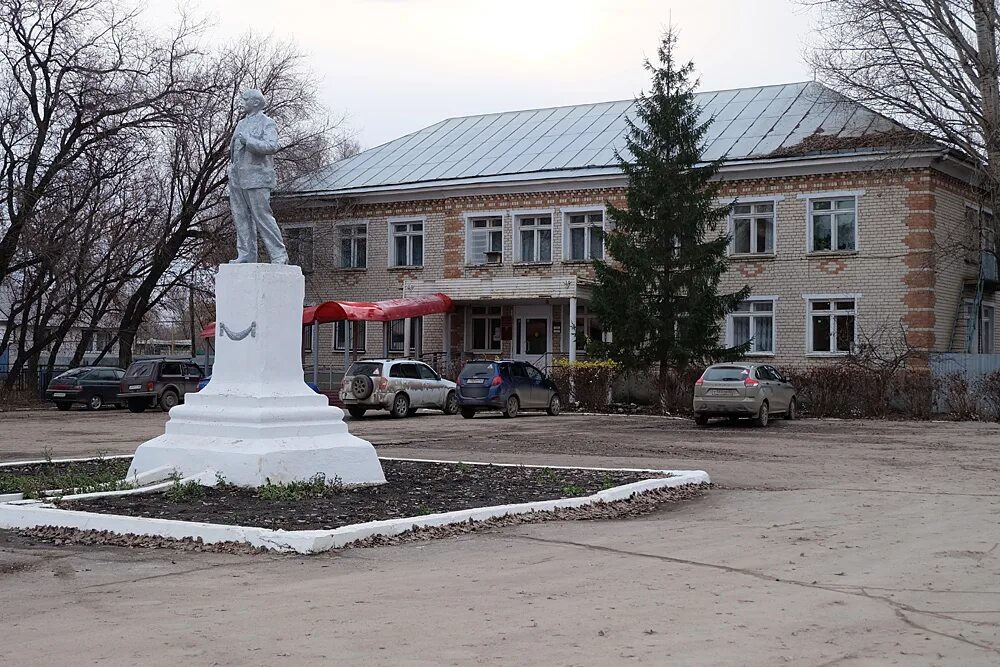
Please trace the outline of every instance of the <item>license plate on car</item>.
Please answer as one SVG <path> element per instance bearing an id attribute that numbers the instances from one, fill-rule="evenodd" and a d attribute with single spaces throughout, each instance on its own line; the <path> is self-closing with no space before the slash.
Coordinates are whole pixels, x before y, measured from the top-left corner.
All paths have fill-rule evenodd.
<path id="1" fill-rule="evenodd" d="M 717 396 L 732 396 L 737 395 L 737 390 L 733 389 L 710 389 L 707 393 L 708 395 Z"/>
<path id="2" fill-rule="evenodd" d="M 485 382 L 485 378 L 470 378 L 466 380 L 466 384 L 484 384 Z"/>
<path id="3" fill-rule="evenodd" d="M 131 391 L 136 390 L 140 390 L 142 387 L 142 385 L 129 385 L 128 390 Z"/>
<path id="4" fill-rule="evenodd" d="M 64 393 L 61 392 L 57 393 L 53 393 L 53 397 L 64 397 L 67 395 Z"/>

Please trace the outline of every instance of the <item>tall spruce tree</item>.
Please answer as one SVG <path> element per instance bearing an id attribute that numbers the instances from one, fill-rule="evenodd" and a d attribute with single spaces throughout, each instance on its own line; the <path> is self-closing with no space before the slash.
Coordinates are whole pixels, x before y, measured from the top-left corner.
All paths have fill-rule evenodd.
<path id="1" fill-rule="evenodd" d="M 634 107 L 635 121 L 629 120 L 626 151 L 617 155 L 627 180 L 626 208 L 606 207 L 617 227 L 605 239 L 608 260 L 596 263 L 597 285 L 594 291 L 593 308 L 611 336 L 611 342 L 595 344 L 597 351 L 629 368 L 658 367 L 661 396 L 670 388 L 672 370 L 682 371 L 691 366 L 739 356 L 748 346 L 728 348 L 720 344 L 723 319 L 749 294 L 749 287 L 725 295 L 718 292 L 720 277 L 727 268 L 726 253 L 729 235 L 719 233 L 719 224 L 727 218 L 731 206 L 719 204 L 719 184 L 714 179 L 723 161 L 702 161 L 704 138 L 711 121 L 699 122 L 699 110 L 694 101 L 693 63 L 677 65 L 675 31 L 668 30 L 658 51 L 659 66 L 646 61 L 645 66 L 652 74 L 652 90 L 637 97 Z"/>

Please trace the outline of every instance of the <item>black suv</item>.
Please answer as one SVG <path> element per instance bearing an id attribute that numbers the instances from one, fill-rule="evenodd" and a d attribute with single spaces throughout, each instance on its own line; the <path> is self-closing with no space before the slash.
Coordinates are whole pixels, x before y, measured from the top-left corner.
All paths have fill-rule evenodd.
<path id="1" fill-rule="evenodd" d="M 203 375 L 201 368 L 192 360 L 162 359 L 148 359 L 132 362 L 120 383 L 119 399 L 124 400 L 131 412 L 140 413 L 148 408 L 157 407 L 166 412 L 181 402 L 187 392 L 196 392 Z"/>
<path id="2" fill-rule="evenodd" d="M 125 373 L 124 369 L 109 367 L 79 367 L 67 371 L 53 378 L 46 390 L 47 398 L 53 401 L 58 409 L 62 411 L 69 410 L 74 403 L 83 403 L 89 410 L 98 410 L 106 404 L 121 404 L 118 394 L 120 381 Z"/>

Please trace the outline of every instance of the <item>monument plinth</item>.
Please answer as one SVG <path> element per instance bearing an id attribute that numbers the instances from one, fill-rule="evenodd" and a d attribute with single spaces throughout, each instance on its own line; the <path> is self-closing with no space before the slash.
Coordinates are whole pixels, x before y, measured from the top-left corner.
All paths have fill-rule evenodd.
<path id="1" fill-rule="evenodd" d="M 304 278 L 298 266 L 281 264 L 240 263 L 221 266 L 216 279 L 216 355 L 212 379 L 202 392 L 186 394 L 185 403 L 172 409 L 165 434 L 138 446 L 128 476 L 165 466 L 173 467 L 183 477 L 210 470 L 220 473 L 228 483 L 251 486 L 308 479 L 319 473 L 347 484 L 384 483 L 385 479 L 373 445 L 348 433 L 341 409 L 329 405 L 327 398 L 312 391 L 304 381 L 301 360 Z"/>

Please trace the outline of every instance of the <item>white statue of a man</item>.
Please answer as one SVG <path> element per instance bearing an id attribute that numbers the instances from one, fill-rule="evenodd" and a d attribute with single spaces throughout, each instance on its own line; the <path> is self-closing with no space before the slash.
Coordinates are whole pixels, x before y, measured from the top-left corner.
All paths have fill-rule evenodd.
<path id="1" fill-rule="evenodd" d="M 231 208 L 237 235 L 237 258 L 230 263 L 253 263 L 258 261 L 258 234 L 263 242 L 272 263 L 287 264 L 288 257 L 281 233 L 270 207 L 270 191 L 276 187 L 276 179 L 273 154 L 278 151 L 276 123 L 263 113 L 265 99 L 260 90 L 248 89 L 241 94 L 246 116 L 237 124 L 230 148 L 229 191 Z"/>

